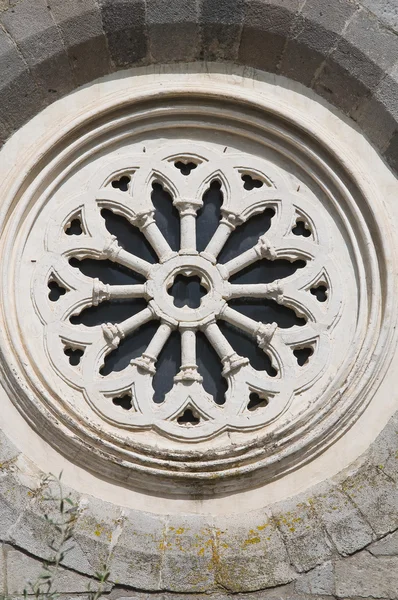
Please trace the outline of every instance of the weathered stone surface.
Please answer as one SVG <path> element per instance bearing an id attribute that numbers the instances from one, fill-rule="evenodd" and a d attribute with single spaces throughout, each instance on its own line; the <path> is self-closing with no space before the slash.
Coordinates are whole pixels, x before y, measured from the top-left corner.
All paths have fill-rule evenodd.
<path id="1" fill-rule="evenodd" d="M 297 12 L 303 0 L 254 0 L 246 4 L 238 60 L 243 64 L 275 73 L 279 64 Z"/>
<path id="2" fill-rule="evenodd" d="M 200 50 L 199 41 L 198 8 L 196 0 L 177 0 L 166 3 L 162 0 L 147 0 L 146 11 L 150 44 L 150 55 L 155 62 L 188 61 L 198 59 Z"/>
<path id="3" fill-rule="evenodd" d="M 110 553 L 112 546 L 116 543 L 119 533 L 122 516 L 122 509 L 116 505 L 105 502 L 90 496 L 82 498 L 79 503 L 79 515 L 74 528 L 74 538 L 85 560 L 85 562 L 77 570 L 90 574 L 101 569 L 110 562 Z M 65 565 L 72 567 L 71 560 L 79 561 L 79 555 L 74 556 L 66 556 Z M 91 566 L 87 569 L 87 563 Z"/>
<path id="4" fill-rule="evenodd" d="M 217 583 L 228 590 L 236 592 L 256 590 L 285 584 L 291 582 L 296 575 L 291 567 L 288 555 L 281 536 L 270 514 L 264 513 L 250 513 L 244 516 L 231 515 L 227 517 L 219 517 L 215 519 L 216 552 L 214 556 Z"/>
<path id="5" fill-rule="evenodd" d="M 34 583 L 43 571 L 42 562 L 24 554 L 16 550 L 8 550 L 6 555 L 7 565 L 7 586 L 8 592 L 11 596 L 22 594 L 25 587 L 29 590 L 29 582 Z M 67 569 L 60 568 L 54 583 L 54 591 L 62 593 L 76 593 L 87 592 L 90 582 L 93 583 L 91 579 Z M 109 583 L 105 589 L 110 590 Z"/>
<path id="6" fill-rule="evenodd" d="M 372 445 L 368 452 L 368 459 L 369 463 L 376 465 L 381 471 L 398 483 L 398 416 L 394 415 L 381 433 Z M 391 110 L 396 114 L 398 120 L 398 112 L 391 95 L 390 99 L 391 103 Z M 397 82 L 398 84 L 398 69 L 396 69 Z"/>
<path id="7" fill-rule="evenodd" d="M 383 557 L 377 558 L 372 556 L 365 551 L 358 554 L 340 561 L 337 561 L 335 565 L 335 572 L 336 596 L 344 599 L 353 597 L 368 598 L 381 598 L 396 599 L 398 596 L 398 557 Z"/>
<path id="8" fill-rule="evenodd" d="M 201 36 L 202 40 L 201 57 L 205 60 L 235 60 L 238 55 L 243 18 L 244 4 L 243 0 L 200 0 L 199 19 L 201 26 Z"/>
<path id="9" fill-rule="evenodd" d="M 67 52 L 75 81 L 80 85 L 110 72 L 110 59 L 97 3 L 93 0 L 56 0 L 49 0 L 49 5 L 53 18 L 61 33 Z"/>
<path id="10" fill-rule="evenodd" d="M 10 463 L 14 461 L 20 453 L 18 449 L 14 445 L 5 435 L 1 430 L 0 432 L 0 472 L 4 468 Z"/>
<path id="11" fill-rule="evenodd" d="M 398 131 L 392 137 L 387 148 L 385 152 L 385 157 L 389 165 L 398 173 Z"/>
<path id="12" fill-rule="evenodd" d="M 343 110 L 349 113 L 357 107 L 362 98 L 377 86 L 381 80 L 386 70 L 390 70 L 396 60 L 398 49 L 398 37 L 380 25 L 377 20 L 361 9 L 353 17 L 341 38 L 335 49 L 331 54 L 315 85 L 315 90 Z"/>
<path id="13" fill-rule="evenodd" d="M 325 0 L 308 0 L 304 5 L 298 17 L 293 29 L 291 38 L 288 42 L 282 60 L 280 70 L 282 74 L 299 81 L 309 86 L 318 70 L 329 53 L 337 43 L 340 35 L 347 23 L 357 9 L 354 3 L 348 3 L 344 0 L 336 0 L 332 2 Z"/>
<path id="14" fill-rule="evenodd" d="M 314 569 L 308 573 L 300 577 L 295 584 L 296 591 L 300 593 L 313 594 L 332 595 L 334 592 L 334 570 L 333 563 L 327 561 L 326 563 Z"/>
<path id="15" fill-rule="evenodd" d="M 348 496 L 336 487 L 328 484 L 316 487 L 316 493 L 312 496 L 310 501 L 320 521 L 324 526 L 328 534 L 339 552 L 344 555 L 353 553 L 363 548 L 373 541 L 373 532 L 370 526 L 363 517 Z"/>
<path id="16" fill-rule="evenodd" d="M 367 8 L 383 22 L 387 26 L 393 29 L 398 33 L 398 5 L 396 0 L 360 0 L 361 5 Z"/>
<path id="17" fill-rule="evenodd" d="M 34 491 L 22 485 L 15 477 L 12 473 L 0 473 L 0 480 L 0 540 L 8 540 L 12 534 L 12 529 L 16 524 L 25 508 L 31 501 L 34 496 Z"/>
<path id="18" fill-rule="evenodd" d="M 57 534 L 53 526 L 45 517 L 47 514 L 51 519 L 59 518 L 58 503 L 54 500 L 47 500 L 51 489 L 53 496 L 56 496 L 58 491 L 53 483 L 51 486 L 41 488 L 40 490 L 28 491 L 29 502 L 21 506 L 22 513 L 17 524 L 13 526 L 10 530 L 8 538 L 12 543 L 34 555 L 42 559 L 48 559 L 51 553 L 49 545 L 53 539 L 57 543 Z M 75 538 L 72 551 L 67 554 L 63 564 L 66 566 L 86 574 L 93 575 L 95 570 L 79 546 L 78 533 L 78 525 L 75 526 Z M 69 491 L 66 487 L 63 488 L 64 494 L 67 495 Z M 78 493 L 74 493 L 71 498 L 75 499 L 78 498 Z"/>
<path id="19" fill-rule="evenodd" d="M 0 27 L 0 62 L 1 66 L 0 89 L 0 143 L 5 141 L 13 131 L 17 129 L 27 120 L 36 114 L 43 107 L 43 97 L 37 86 L 31 73 L 12 40 Z"/>
<path id="20" fill-rule="evenodd" d="M 162 586 L 168 590 L 184 592 L 208 591 L 216 588 L 215 575 L 217 551 L 214 530 L 211 523 L 201 516 L 191 515 L 183 516 L 170 516 L 167 521 L 167 526 L 161 573 Z"/>
<path id="21" fill-rule="evenodd" d="M 0 598 L 5 595 L 6 591 L 6 564 L 4 546 L 0 544 Z"/>
<path id="22" fill-rule="evenodd" d="M 74 84 L 67 55 L 61 37 L 48 9 L 45 0 L 36 0 L 32 2 L 28 0 L 23 0 L 10 10 L 2 14 L 2 21 L 6 29 L 16 42 L 33 75 L 42 88 L 44 97 L 51 101 L 65 94 L 73 89 Z"/>
<path id="23" fill-rule="evenodd" d="M 320 521 L 317 518 L 315 513 L 304 496 L 299 496 L 290 500 L 276 504 L 271 508 L 277 525 L 283 536 L 291 562 L 299 572 L 307 571 L 323 563 L 331 557 L 332 551 L 329 541 L 326 537 Z"/>
<path id="24" fill-rule="evenodd" d="M 375 556 L 398 556 L 398 530 L 390 535 L 388 535 L 380 540 L 370 545 L 367 549 L 369 552 Z"/>
<path id="25" fill-rule="evenodd" d="M 379 537 L 398 528 L 398 491 L 397 487 L 381 470 L 376 467 L 370 467 L 362 469 L 357 473 L 347 478 L 342 485 L 343 489 L 350 497 Z"/>
<path id="26" fill-rule="evenodd" d="M 157 590 L 162 588 L 161 571 L 164 554 L 167 550 L 166 543 L 166 518 L 151 515 L 145 512 L 131 511 L 126 511 L 121 533 L 113 552 L 111 566 L 111 579 L 138 589 Z"/>
<path id="27" fill-rule="evenodd" d="M 140 64 L 147 58 L 148 44 L 145 20 L 145 4 L 144 0 L 99 0 L 99 5 L 101 10 L 103 26 L 107 37 L 111 57 L 116 67 L 130 66 Z"/>

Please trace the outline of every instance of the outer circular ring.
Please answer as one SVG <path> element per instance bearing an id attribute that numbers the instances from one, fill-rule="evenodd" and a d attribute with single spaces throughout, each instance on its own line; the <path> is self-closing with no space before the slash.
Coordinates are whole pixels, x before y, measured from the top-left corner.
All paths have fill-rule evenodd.
<path id="1" fill-rule="evenodd" d="M 132 466 L 135 473 L 135 483 L 139 482 L 140 474 L 162 476 L 167 484 L 177 478 L 184 485 L 194 481 L 214 480 L 215 473 L 221 478 L 239 474 L 249 475 L 266 466 L 266 479 L 271 480 L 307 461 L 334 441 L 337 435 L 341 435 L 361 413 L 374 392 L 374 384 L 387 365 L 386 360 L 396 317 L 388 298 L 392 297 L 391 288 L 396 284 L 383 269 L 392 255 L 388 233 L 380 235 L 375 224 L 384 210 L 382 201 L 368 182 L 359 165 L 351 165 L 343 150 L 323 132 L 314 136 L 314 128 L 309 119 L 298 111 L 292 110 L 290 123 L 275 99 L 245 90 L 236 90 L 231 85 L 208 83 L 208 88 L 194 85 L 182 77 L 180 83 L 165 84 L 160 100 L 158 90 L 144 81 L 142 87 L 136 85 L 133 97 L 130 93 L 116 94 L 108 103 L 96 108 L 91 116 L 98 135 L 109 126 L 125 126 L 129 119 L 128 112 L 134 105 L 137 109 L 132 121 L 152 108 L 151 117 L 165 109 L 155 103 L 183 97 L 188 94 L 207 102 L 205 111 L 209 119 L 209 105 L 216 99 L 228 95 L 234 107 L 241 107 L 234 118 L 246 123 L 264 127 L 278 139 L 286 152 L 294 158 L 294 149 L 299 148 L 323 174 L 351 200 L 350 187 L 355 189 L 360 206 L 353 202 L 350 207 L 357 225 L 369 242 L 379 249 L 378 264 L 375 255 L 369 257 L 367 276 L 373 281 L 374 300 L 369 319 L 374 323 L 373 336 L 362 349 L 362 358 L 352 372 L 343 396 L 338 391 L 336 397 L 340 405 L 348 403 L 342 411 L 331 413 L 327 406 L 324 414 L 317 414 L 318 429 L 306 432 L 304 453 L 302 448 L 303 430 L 289 431 L 289 445 L 274 448 L 270 456 L 265 453 L 261 443 L 250 444 L 250 448 L 237 448 L 226 460 L 210 453 L 191 455 L 191 471 L 186 471 L 186 457 L 177 452 L 168 452 L 166 458 L 160 451 L 154 466 L 145 452 L 139 455 L 129 452 L 115 451 L 111 440 L 102 440 L 100 448 L 89 433 L 79 441 L 67 435 L 68 429 L 77 433 L 76 424 L 61 416 L 49 413 L 33 396 L 46 395 L 46 390 L 37 388 L 33 395 L 17 372 L 12 353 L 7 347 L 7 341 L 3 339 L 2 346 L 6 376 L 10 386 L 10 395 L 18 400 L 18 408 L 38 430 L 44 413 L 48 427 L 48 439 L 65 454 L 75 454 L 77 445 L 96 446 L 96 453 L 90 453 L 90 459 L 84 458 L 85 466 L 118 479 L 126 479 L 126 469 Z M 70 157 L 85 137 L 79 138 L 78 128 L 87 121 L 87 113 L 83 119 L 78 115 L 56 133 L 40 152 L 40 161 L 35 161 L 28 173 L 39 191 L 50 167 L 45 164 L 54 152 L 58 160 Z M 3 224 L 9 220 L 9 210 L 25 211 L 27 207 L 16 205 L 16 200 L 30 183 L 21 179 L 11 188 L 2 213 Z M 2 273 L 7 277 L 3 286 L 3 323 L 16 348 L 18 332 L 8 326 L 12 280 L 12 274 Z M 12 255 L 12 244 L 10 236 L 8 246 L 3 240 L 3 253 Z M 371 371 L 366 369 L 372 351 L 377 359 Z M 377 288 L 383 288 L 384 297 L 378 297 Z M 338 420 L 340 424 L 337 434 L 333 426 Z M 364 216 L 370 221 L 372 229 L 367 227 Z M 376 283 L 381 272 L 382 286 Z M 140 104 L 143 100 L 147 104 L 144 110 Z M 9 226 L 6 230 L 8 237 L 12 232 Z M 33 207 L 35 195 L 30 201 Z M 231 115 L 235 109 L 229 109 Z"/>

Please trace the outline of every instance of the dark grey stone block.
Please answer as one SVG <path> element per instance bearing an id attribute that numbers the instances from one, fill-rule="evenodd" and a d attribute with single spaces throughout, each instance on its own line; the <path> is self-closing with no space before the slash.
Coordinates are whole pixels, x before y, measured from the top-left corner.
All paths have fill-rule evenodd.
<path id="1" fill-rule="evenodd" d="M 199 18 L 201 26 L 201 57 L 205 60 L 237 60 L 243 21 L 244 9 L 244 4 L 243 0 L 200 0 L 200 5 Z"/>
<path id="2" fill-rule="evenodd" d="M 397 60 L 398 52 L 398 36 L 381 26 L 378 21 L 363 10 L 360 10 L 353 18 L 327 61 L 326 67 L 322 72 L 315 86 L 316 91 L 347 112 L 354 110 L 365 96 L 376 87 L 384 76 L 392 67 Z"/>
<path id="3" fill-rule="evenodd" d="M 0 143 L 4 143 L 10 135 L 26 122 L 30 118 L 40 111 L 44 104 L 44 100 L 41 91 L 37 86 L 35 80 L 10 37 L 0 27 L 0 63 L 1 67 L 0 88 Z"/>
<path id="4" fill-rule="evenodd" d="M 398 173 L 398 130 L 393 136 L 386 150 L 384 155 L 389 165 Z"/>
<path id="5" fill-rule="evenodd" d="M 381 82 L 372 95 L 360 109 L 357 121 L 375 144 L 384 151 L 398 127 L 398 67 L 395 67 Z M 398 451 L 398 439 L 396 439 L 396 446 L 395 450 Z M 398 428 L 398 423 L 396 429 Z"/>
<path id="6" fill-rule="evenodd" d="M 98 6 L 94 0 L 48 0 L 53 18 L 61 33 L 76 83 L 80 85 L 104 75 L 110 72 L 110 58 Z"/>
<path id="7" fill-rule="evenodd" d="M 291 37 L 286 46 L 280 69 L 281 74 L 301 82 L 306 85 L 310 85 L 318 70 L 327 56 L 337 43 L 342 32 L 347 22 L 358 9 L 354 4 L 348 3 L 344 0 L 336 0 L 332 3 L 328 0 L 308 0 L 297 18 Z"/>
<path id="8" fill-rule="evenodd" d="M 295 19 L 296 14 L 303 0 L 254 0 L 246 5 L 238 61 L 246 65 L 272 72 L 276 71 L 282 56 L 284 49 Z"/>
<path id="9" fill-rule="evenodd" d="M 23 0 L 13 8 L 2 14 L 3 25 L 13 38 L 36 80 L 42 88 L 44 97 L 50 102 L 59 97 L 63 96 L 74 88 L 74 83 L 67 55 L 58 29 L 52 18 L 45 0 Z"/>
<path id="10" fill-rule="evenodd" d="M 198 58 L 200 49 L 199 41 L 198 9 L 196 0 L 177 0 L 166 3 L 162 0 L 147 0 L 147 7 L 146 11 L 149 36 L 151 57 L 155 62 L 190 61 Z"/>
<path id="11" fill-rule="evenodd" d="M 108 45 L 111 57 L 116 67 L 125 67 L 145 63 L 148 59 L 148 40 L 145 21 L 145 4 L 144 0 L 99 0 L 99 4 L 101 12 L 103 25 L 108 42 Z"/>

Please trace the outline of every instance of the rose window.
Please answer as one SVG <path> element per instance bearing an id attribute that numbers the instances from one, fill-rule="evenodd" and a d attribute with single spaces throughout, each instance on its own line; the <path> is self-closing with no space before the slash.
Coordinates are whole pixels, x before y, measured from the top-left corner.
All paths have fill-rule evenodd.
<path id="1" fill-rule="evenodd" d="M 61 453 L 103 477 L 134 486 L 164 488 L 171 494 L 189 489 L 191 482 L 211 490 L 217 477 L 223 492 L 241 485 L 242 473 L 256 485 L 273 479 L 312 459 L 346 432 L 371 400 L 394 329 L 386 298 L 393 299 L 385 269 L 389 237 L 378 221 L 384 210 L 377 187 L 366 187 L 368 174 L 349 164 L 349 152 L 343 162 L 323 129 L 332 117 L 314 123 L 298 106 L 289 119 L 291 103 L 286 104 L 284 117 L 271 89 L 250 80 L 242 98 L 236 96 L 241 84 L 225 83 L 225 93 L 209 87 L 208 75 L 203 73 L 199 89 L 190 75 L 178 75 L 188 85 L 166 81 L 163 95 L 152 81 L 141 87 L 140 76 L 130 85 L 122 78 L 92 105 L 76 110 L 88 90 L 77 91 L 63 127 L 55 123 L 50 135 L 36 144 L 29 155 L 29 168 L 13 166 L 1 186 L 6 190 L 2 220 L 0 363 L 11 400 L 32 426 Z"/>
<path id="2" fill-rule="evenodd" d="M 346 258 L 333 251 L 332 225 L 326 211 L 314 210 L 310 191 L 291 181 L 265 162 L 243 153 L 177 143 L 103 166 L 107 176 L 101 183 L 96 175 L 83 192 L 61 205 L 45 229 L 46 249 L 37 264 L 35 302 L 44 324 L 44 334 L 54 369 L 73 386 L 81 390 L 93 410 L 108 419 L 129 427 L 150 427 L 178 438 L 196 439 L 214 435 L 221 431 L 254 429 L 271 422 L 287 411 L 294 397 L 320 376 L 330 351 L 330 334 L 339 321 L 345 296 L 336 263 Z M 179 366 L 173 374 L 172 357 Z M 156 365 L 163 359 L 160 375 Z"/>

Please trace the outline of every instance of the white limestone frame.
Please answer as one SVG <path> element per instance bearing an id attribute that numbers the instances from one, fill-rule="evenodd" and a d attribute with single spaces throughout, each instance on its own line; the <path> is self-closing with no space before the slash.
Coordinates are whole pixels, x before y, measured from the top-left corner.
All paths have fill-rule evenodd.
<path id="1" fill-rule="evenodd" d="M 351 240 L 350 254 L 355 255 L 356 285 L 351 290 L 358 291 L 358 310 L 349 313 L 350 319 L 358 319 L 357 346 L 352 346 L 342 378 L 334 381 L 335 389 L 328 389 L 321 404 L 317 403 L 314 409 L 284 424 L 278 431 L 257 433 L 255 441 L 232 435 L 232 442 L 221 437 L 193 448 L 183 448 L 168 441 L 168 447 L 157 449 L 153 456 L 147 453 L 152 441 L 146 432 L 145 445 L 135 439 L 126 451 L 125 441 L 115 429 L 99 428 L 94 434 L 84 421 L 84 415 L 71 417 L 68 406 L 57 407 L 52 394 L 47 395 L 23 357 L 26 347 L 15 320 L 15 291 L 11 285 L 14 273 L 11 259 L 3 267 L 3 322 L 13 344 L 7 349 L 7 340 L 2 340 L 3 364 L 10 386 L 10 392 L 19 408 L 38 429 L 47 428 L 49 440 L 66 455 L 82 443 L 93 447 L 85 454 L 84 463 L 93 470 L 108 473 L 111 462 L 121 465 L 113 468 L 117 480 L 126 469 L 163 476 L 164 480 L 214 480 L 216 472 L 221 476 L 253 472 L 265 467 L 261 474 L 262 482 L 295 468 L 332 443 L 361 413 L 375 391 L 373 384 L 387 365 L 396 314 L 393 308 L 391 286 L 396 286 L 389 272 L 383 272 L 391 256 L 391 241 L 386 225 L 389 221 L 382 198 L 378 197 L 377 189 L 363 172 L 360 164 L 350 164 L 346 149 L 325 131 L 314 131 L 314 121 L 300 111 L 299 100 L 296 95 L 296 109 L 290 108 L 289 116 L 301 133 L 288 125 L 280 96 L 266 84 L 250 80 L 229 78 L 222 75 L 176 73 L 171 77 L 167 73 L 160 75 L 163 92 L 159 94 L 159 79 L 149 75 L 137 75 L 134 80 L 134 96 L 129 86 L 114 86 L 109 95 L 96 94 L 92 115 L 84 110 L 83 90 L 73 95 L 67 125 L 54 124 L 55 136 L 46 146 L 53 149 L 58 142 L 65 143 L 64 154 L 69 157 L 76 149 L 67 140 L 68 131 L 117 107 L 149 99 L 164 100 L 189 93 L 202 98 L 207 106 L 190 106 L 189 110 L 199 111 L 200 118 L 214 116 L 221 122 L 239 123 L 240 127 L 255 125 L 264 138 L 272 134 L 274 149 L 278 139 L 280 152 L 302 166 L 336 204 Z M 26 234 L 28 225 L 18 223 L 18 212 L 25 214 L 28 207 L 33 212 L 38 206 L 36 193 L 20 195 L 21 182 L 14 182 L 15 174 L 6 166 L 2 189 L 8 189 L 15 237 L 10 237 L 11 229 L 7 228 L 8 241 L 3 243 L 3 256 L 14 257 L 19 239 Z M 62 152 L 57 154 L 54 162 L 40 167 L 40 175 L 34 178 L 34 185 L 43 185 L 49 172 L 59 167 L 58 163 L 63 157 Z M 101 124 L 95 135 L 132 118 L 135 122 L 148 108 Z M 38 157 L 45 157 L 46 147 L 39 152 L 35 147 L 36 158 L 31 167 L 26 168 L 27 156 L 22 152 L 20 158 L 25 165 L 25 173 L 36 175 Z M 340 259 L 344 290 L 349 291 L 354 275 Z M 210 104 L 218 97 L 229 97 L 235 106 L 220 109 Z M 338 297 L 338 312 L 342 304 L 337 284 L 331 297 Z M 82 120 L 71 118 L 75 109 L 84 112 Z M 60 421 L 55 425 L 48 412 L 49 407 Z M 74 142 L 77 149 L 87 141 L 83 137 Z M 195 470 L 186 471 L 185 460 L 195 465 Z M 248 103 L 260 113 L 248 115 Z M 90 92 L 104 90 L 105 82 Z M 14 376 L 23 363 L 25 372 Z M 340 393 L 342 379 L 346 383 L 344 393 Z M 379 235 L 377 228 L 380 223 L 384 236 Z M 27 383 L 37 388 L 27 391 Z M 6 203 L 4 217 L 9 220 Z M 23 172 L 22 163 L 14 166 Z M 19 354 L 19 368 L 14 354 Z M 19 203 L 14 211 L 15 198 Z M 26 303 L 26 296 L 19 294 Z M 11 265 L 11 273 L 5 271 Z M 22 314 L 21 306 L 16 312 Z"/>

